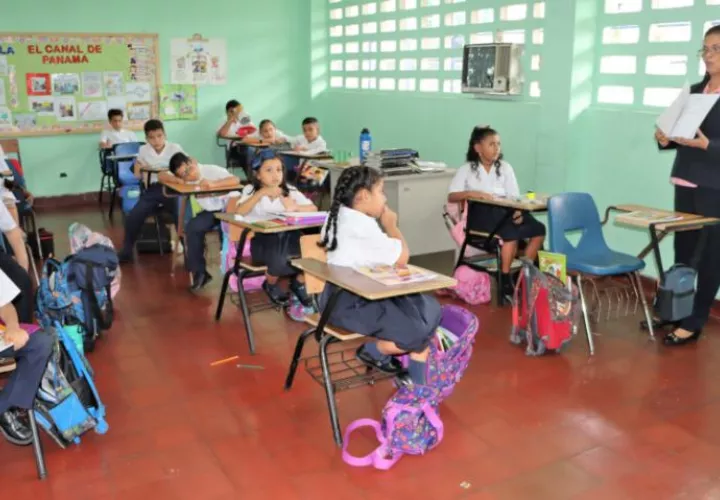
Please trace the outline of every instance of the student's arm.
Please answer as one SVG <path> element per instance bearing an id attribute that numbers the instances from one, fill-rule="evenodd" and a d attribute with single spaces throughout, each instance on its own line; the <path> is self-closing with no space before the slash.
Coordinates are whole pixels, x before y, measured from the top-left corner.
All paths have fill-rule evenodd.
<path id="1" fill-rule="evenodd" d="M 229 136 L 229 132 L 233 124 L 234 118 L 230 115 L 228 114 L 226 122 L 220 127 L 217 132 L 217 136 L 220 138 L 227 137 Z"/>
<path id="2" fill-rule="evenodd" d="M 25 247 L 24 237 L 24 233 L 18 226 L 13 229 L 4 233 L 12 249 L 16 262 L 27 272 L 29 268 L 29 261 L 27 251 Z"/>
<path id="3" fill-rule="evenodd" d="M 298 190 L 294 189 L 290 191 L 289 196 L 282 198 L 282 202 L 286 210 L 290 212 L 313 212 L 318 210 L 311 200 L 306 197 L 303 193 Z"/>
<path id="4" fill-rule="evenodd" d="M 206 180 L 207 186 L 209 188 L 215 189 L 236 186 L 240 182 L 239 178 L 233 175 L 217 180 Z"/>
<path id="5" fill-rule="evenodd" d="M 142 179 L 142 174 L 141 169 L 144 168 L 148 168 L 149 166 L 143 159 L 140 153 L 136 159 L 133 168 L 133 172 L 135 177 L 139 179 Z"/>
<path id="6" fill-rule="evenodd" d="M 158 172 L 158 180 L 164 183 L 186 184 L 182 178 L 176 176 L 168 171 Z"/>
<path id="7" fill-rule="evenodd" d="M 486 193 L 481 191 L 472 191 L 466 189 L 466 180 L 470 170 L 470 166 L 466 164 L 458 169 L 452 180 L 448 190 L 448 202 L 453 203 L 464 203 L 468 198 L 473 197 L 484 199 L 488 199 L 492 197 L 490 193 Z"/>
<path id="8" fill-rule="evenodd" d="M 282 195 L 280 187 L 276 188 L 263 188 L 248 195 L 245 191 L 235 207 L 234 212 L 241 215 L 246 215 L 250 213 L 261 199 L 265 196 L 278 196 Z"/>
<path id="9" fill-rule="evenodd" d="M 400 255 L 394 264 L 401 265 L 406 265 L 409 261 L 409 248 L 402 234 L 397 226 L 397 214 L 388 207 L 386 206 L 380 218 L 380 222 L 387 236 L 393 239 L 401 241 L 402 249 Z"/>

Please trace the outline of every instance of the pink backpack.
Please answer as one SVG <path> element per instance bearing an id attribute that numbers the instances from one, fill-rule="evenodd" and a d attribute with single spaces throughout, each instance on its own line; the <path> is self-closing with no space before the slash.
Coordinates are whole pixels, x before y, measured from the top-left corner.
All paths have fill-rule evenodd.
<path id="1" fill-rule="evenodd" d="M 457 285 L 452 290 L 452 294 L 466 303 L 470 305 L 476 305 L 489 303 L 491 299 L 491 280 L 489 275 L 484 272 L 474 270 L 467 266 L 461 265 L 454 271 L 454 277 L 457 281 Z"/>
<path id="2" fill-rule="evenodd" d="M 233 267 L 237 252 L 237 243 L 229 240 L 227 224 L 223 223 L 223 243 L 221 251 L 221 272 L 225 273 L 229 269 Z M 243 281 L 245 292 L 260 290 L 265 279 L 264 275 L 259 277 L 248 278 Z M 238 292 L 238 281 L 237 276 L 232 275 L 229 282 L 230 289 L 234 292 Z M 250 240 L 248 239 L 245 243 L 243 250 L 242 257 L 248 257 L 251 255 L 250 248 Z"/>

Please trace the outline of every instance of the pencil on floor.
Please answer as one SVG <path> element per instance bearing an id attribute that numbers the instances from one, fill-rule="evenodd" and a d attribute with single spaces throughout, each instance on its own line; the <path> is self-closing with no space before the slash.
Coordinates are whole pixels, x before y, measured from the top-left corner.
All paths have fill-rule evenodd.
<path id="1" fill-rule="evenodd" d="M 223 364 L 231 362 L 236 360 L 240 357 L 236 355 L 231 357 L 215 361 L 211 363 L 210 364 L 211 367 L 217 366 Z"/>

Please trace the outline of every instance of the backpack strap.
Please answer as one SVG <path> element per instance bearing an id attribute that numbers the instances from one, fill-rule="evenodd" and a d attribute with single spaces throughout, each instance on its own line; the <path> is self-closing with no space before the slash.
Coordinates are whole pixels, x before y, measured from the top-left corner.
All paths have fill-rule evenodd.
<path id="1" fill-rule="evenodd" d="M 94 284 L 94 279 L 92 270 L 94 265 L 91 262 L 85 261 L 86 269 L 86 276 L 88 276 L 90 281 L 90 288 L 82 290 L 87 293 L 88 293 L 89 301 L 93 314 L 97 320 L 100 328 L 104 330 L 109 328 L 112 324 L 114 315 L 114 306 L 113 304 L 110 285 L 106 286 L 107 305 L 105 313 L 101 309 L 96 294 Z"/>
<path id="2" fill-rule="evenodd" d="M 391 458 L 387 458 L 387 441 L 382 432 L 382 428 L 381 423 L 375 420 L 366 418 L 353 421 L 346 429 L 343 442 L 342 457 L 344 462 L 354 467 L 366 467 L 371 465 L 380 470 L 387 470 L 395 464 L 400 459 L 401 455 L 397 454 Z M 355 457 L 348 452 L 348 447 L 351 435 L 353 431 L 363 427 L 369 427 L 373 429 L 380 444 L 379 446 L 367 455 L 360 457 Z M 386 428 L 390 428 L 388 424 Z"/>

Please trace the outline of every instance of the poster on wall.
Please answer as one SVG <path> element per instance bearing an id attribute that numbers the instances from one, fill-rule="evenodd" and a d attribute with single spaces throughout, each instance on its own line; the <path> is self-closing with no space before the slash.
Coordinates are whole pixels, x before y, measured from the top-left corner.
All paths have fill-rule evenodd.
<path id="1" fill-rule="evenodd" d="M 160 87 L 159 93 L 160 103 L 160 118 L 163 120 L 193 120 L 197 119 L 197 87 L 194 85 L 178 84 L 167 84 Z"/>
<path id="2" fill-rule="evenodd" d="M 197 34 L 189 39 L 177 38 L 171 39 L 171 84 L 217 85 L 226 85 L 227 61 L 226 39 L 204 39 L 201 35 Z"/>

